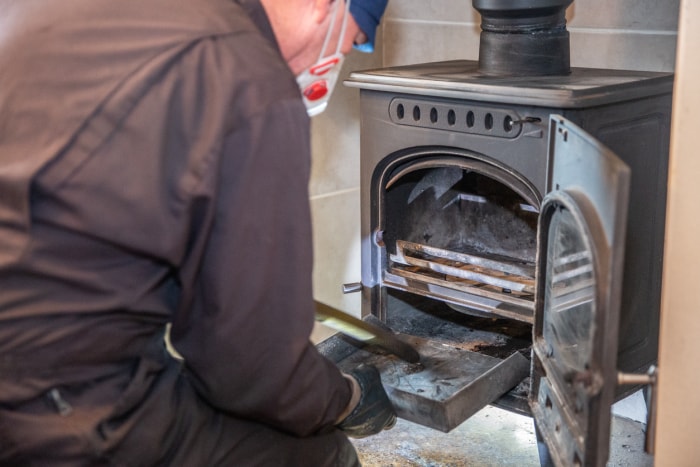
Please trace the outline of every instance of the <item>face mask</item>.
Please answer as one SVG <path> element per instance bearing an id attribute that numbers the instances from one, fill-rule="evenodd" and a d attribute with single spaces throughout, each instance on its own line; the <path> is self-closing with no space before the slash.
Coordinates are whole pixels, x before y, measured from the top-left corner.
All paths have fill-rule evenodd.
<path id="1" fill-rule="evenodd" d="M 297 76 L 297 82 L 302 93 L 304 103 L 306 106 L 308 115 L 312 117 L 321 113 L 326 108 L 332 92 L 338 79 L 344 58 L 344 55 L 340 52 L 345 33 L 351 0 L 346 0 L 345 12 L 335 53 L 325 56 L 326 50 L 335 26 L 338 9 L 338 3 L 343 0 L 335 0 L 331 21 L 319 58 L 312 66 Z"/>

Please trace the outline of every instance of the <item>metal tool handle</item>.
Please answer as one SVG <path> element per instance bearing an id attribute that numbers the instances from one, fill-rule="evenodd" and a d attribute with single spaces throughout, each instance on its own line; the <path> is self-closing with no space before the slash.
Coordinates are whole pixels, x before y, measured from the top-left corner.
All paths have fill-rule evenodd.
<path id="1" fill-rule="evenodd" d="M 316 321 L 321 323 L 353 338 L 368 344 L 375 345 L 393 354 L 410 363 L 418 363 L 420 360 L 420 355 L 411 345 L 401 340 L 391 332 L 349 315 L 341 311 L 315 300 L 316 310 Z"/>

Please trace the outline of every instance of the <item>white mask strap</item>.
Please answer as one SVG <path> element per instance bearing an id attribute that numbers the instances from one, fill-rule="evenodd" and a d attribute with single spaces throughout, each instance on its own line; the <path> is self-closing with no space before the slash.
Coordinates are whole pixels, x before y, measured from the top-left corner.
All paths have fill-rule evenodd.
<path id="1" fill-rule="evenodd" d="M 330 24 L 319 56 L 317 62 L 326 57 L 325 53 L 334 30 L 338 11 L 338 3 L 343 0 L 334 0 L 333 10 Z M 347 27 L 349 11 L 351 0 L 346 0 L 345 13 L 343 17 L 340 34 L 335 52 L 335 54 L 341 53 L 340 52 Z"/>

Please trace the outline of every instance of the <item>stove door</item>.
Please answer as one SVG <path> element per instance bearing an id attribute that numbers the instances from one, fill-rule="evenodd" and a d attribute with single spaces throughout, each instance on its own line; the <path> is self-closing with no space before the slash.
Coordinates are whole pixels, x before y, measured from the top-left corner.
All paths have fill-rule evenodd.
<path id="1" fill-rule="evenodd" d="M 543 202 L 538 231 L 537 283 L 533 337 L 532 384 L 529 400 L 539 435 L 547 445 L 551 460 L 558 466 L 604 466 L 608 456 L 612 405 L 616 386 L 616 362 L 624 245 L 630 173 L 628 168 L 617 156 L 588 134 L 562 117 L 553 115 L 550 120 L 548 192 Z"/>

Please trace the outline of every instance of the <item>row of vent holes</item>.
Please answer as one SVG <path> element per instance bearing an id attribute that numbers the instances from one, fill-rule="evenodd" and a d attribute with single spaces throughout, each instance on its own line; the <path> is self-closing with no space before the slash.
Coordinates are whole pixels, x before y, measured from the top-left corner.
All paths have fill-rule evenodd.
<path id="1" fill-rule="evenodd" d="M 486 113 L 484 117 L 484 127 L 488 130 L 493 129 L 494 123 L 494 119 L 492 113 Z M 503 127 L 504 131 L 509 132 L 513 129 L 513 119 L 507 115 L 503 120 Z M 466 124 L 468 128 L 472 128 L 475 124 L 475 115 L 473 111 L 468 111 L 466 115 Z M 454 126 L 456 123 L 456 115 L 454 110 L 449 110 L 447 116 L 447 121 L 450 126 Z M 417 122 L 421 120 L 421 114 L 420 107 L 416 105 L 413 108 L 413 120 Z M 405 117 L 405 109 L 403 104 L 399 104 L 396 109 L 398 118 L 401 120 Z M 437 123 L 438 119 L 438 113 L 437 109 L 433 107 L 430 111 L 430 121 L 433 123 Z"/>

